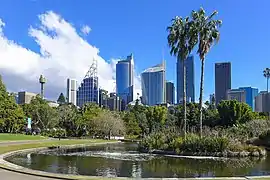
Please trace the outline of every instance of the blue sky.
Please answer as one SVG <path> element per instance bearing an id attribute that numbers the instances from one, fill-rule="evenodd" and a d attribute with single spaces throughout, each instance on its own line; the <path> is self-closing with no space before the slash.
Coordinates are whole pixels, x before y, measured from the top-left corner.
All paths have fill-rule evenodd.
<path id="1" fill-rule="evenodd" d="M 41 45 L 35 42 L 35 38 L 29 37 L 29 28 L 38 26 L 39 22 L 38 15 L 51 11 L 59 15 L 74 26 L 78 31 L 82 25 L 87 25 L 92 29 L 88 36 L 80 35 L 90 44 L 98 48 L 100 52 L 99 55 L 107 61 L 112 59 L 123 58 L 132 52 L 134 54 L 136 71 L 139 73 L 150 66 L 161 63 L 163 50 L 166 61 L 167 68 L 166 79 L 175 81 L 176 77 L 176 59 L 170 56 L 166 38 L 167 34 L 166 27 L 170 24 L 170 20 L 175 16 L 188 16 L 193 9 L 197 10 L 201 6 L 205 8 L 208 13 L 218 9 L 218 18 L 223 21 L 223 25 L 221 29 L 221 38 L 219 44 L 212 48 L 210 53 L 206 56 L 205 79 L 205 95 L 204 99 L 207 99 L 209 94 L 214 92 L 214 62 L 232 62 L 232 87 L 236 88 L 240 86 L 252 86 L 257 87 L 261 90 L 265 90 L 266 82 L 262 75 L 263 69 L 270 66 L 269 44 L 270 40 L 270 22 L 268 13 L 270 4 L 268 0 L 255 1 L 247 0 L 225 0 L 221 1 L 213 0 L 207 0 L 203 1 L 195 0 L 190 1 L 170 0 L 163 1 L 161 0 L 117 0 L 113 1 L 103 0 L 79 0 L 28 0 L 2 0 L 0 8 L 0 17 L 6 24 L 4 31 L 5 37 L 34 52 L 39 53 Z M 196 99 L 198 99 L 199 91 L 200 61 L 195 55 L 196 75 Z"/>

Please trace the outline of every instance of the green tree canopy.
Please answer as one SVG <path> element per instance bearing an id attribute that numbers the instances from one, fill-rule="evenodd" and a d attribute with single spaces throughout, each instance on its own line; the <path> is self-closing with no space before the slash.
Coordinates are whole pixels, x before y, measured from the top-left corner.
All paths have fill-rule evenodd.
<path id="1" fill-rule="evenodd" d="M 32 99 L 30 103 L 31 104 L 27 104 L 23 105 L 23 108 L 27 115 L 27 116 L 31 118 L 33 123 L 33 128 L 47 129 L 50 128 L 57 127 L 59 122 L 59 117 L 57 112 L 55 108 L 50 107 L 47 102 L 38 95 Z"/>
<path id="2" fill-rule="evenodd" d="M 244 123 L 253 119 L 254 118 L 254 114 L 252 111 L 252 109 L 248 104 L 239 102 L 235 100 L 227 100 L 225 101 L 221 101 L 217 108 L 219 113 L 220 119 L 219 125 L 226 126 L 226 127 L 236 125 L 240 123 Z"/>
<path id="3" fill-rule="evenodd" d="M 6 90 L 6 88 L 2 80 L 2 78 L 0 75 L 0 132 L 8 132 L 12 133 L 22 131 L 26 123 L 24 113 L 21 107 L 16 104 L 14 96 L 9 94 Z"/>

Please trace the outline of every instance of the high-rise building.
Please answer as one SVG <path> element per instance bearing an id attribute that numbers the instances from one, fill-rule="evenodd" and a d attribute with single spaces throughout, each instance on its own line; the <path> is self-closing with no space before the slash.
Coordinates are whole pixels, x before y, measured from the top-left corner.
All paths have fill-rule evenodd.
<path id="1" fill-rule="evenodd" d="M 123 103 L 123 107 L 133 100 L 134 92 L 134 61 L 132 53 L 130 56 L 126 56 L 128 57 L 124 60 L 118 61 L 118 63 L 116 65 L 116 94 L 121 98 Z"/>
<path id="2" fill-rule="evenodd" d="M 165 103 L 166 98 L 166 94 L 165 75 L 165 63 L 163 63 L 147 69 L 141 74 L 142 92 L 142 103 L 146 105 L 152 106 L 154 105 L 161 104 Z"/>
<path id="3" fill-rule="evenodd" d="M 108 98 L 108 92 L 107 91 L 103 89 L 99 89 L 99 106 L 102 107 L 107 107 L 108 106 L 107 102 Z"/>
<path id="4" fill-rule="evenodd" d="M 166 82 L 166 102 L 170 104 L 174 104 L 175 102 L 175 90 L 174 83 L 170 82 Z"/>
<path id="5" fill-rule="evenodd" d="M 107 101 L 107 105 L 110 110 L 113 111 L 121 111 L 121 101 L 120 97 L 117 96 L 116 93 L 110 93 L 110 97 L 108 97 Z"/>
<path id="6" fill-rule="evenodd" d="M 227 98 L 225 99 L 230 100 L 238 100 L 236 101 L 240 102 L 246 103 L 246 91 L 242 89 L 243 90 L 239 89 L 231 89 L 227 91 Z"/>
<path id="7" fill-rule="evenodd" d="M 77 91 L 77 106 L 82 107 L 85 103 L 89 103 L 91 102 L 99 104 L 99 90 L 98 85 L 97 66 L 97 60 L 93 58 L 93 62 L 91 66 L 86 74 Z"/>
<path id="8" fill-rule="evenodd" d="M 209 99 L 209 101 L 211 105 L 215 105 L 215 94 L 210 94 Z"/>
<path id="9" fill-rule="evenodd" d="M 227 91 L 231 89 L 231 63 L 229 62 L 226 62 L 222 63 L 216 63 L 215 66 L 215 93 L 216 105 L 218 105 L 220 101 L 225 100 L 226 100 L 227 95 Z"/>
<path id="10" fill-rule="evenodd" d="M 66 96 L 68 104 L 69 103 L 73 103 L 71 104 L 77 105 L 77 80 L 68 78 L 67 81 L 67 92 Z"/>
<path id="11" fill-rule="evenodd" d="M 194 61 L 194 56 L 190 56 L 183 62 L 185 63 L 186 71 L 186 101 L 189 102 L 195 102 L 195 80 Z M 183 99 L 183 87 L 184 83 L 183 74 L 183 64 L 181 60 L 179 58 L 177 61 L 177 104 L 182 103 Z"/>
<path id="12" fill-rule="evenodd" d="M 258 88 L 248 87 L 241 87 L 238 89 L 243 90 L 245 90 L 246 94 L 246 103 L 251 107 L 254 112 L 255 110 L 255 98 L 259 93 L 259 92 Z"/>
<path id="13" fill-rule="evenodd" d="M 88 78 L 83 79 L 83 81 L 77 91 L 77 106 L 81 107 L 86 103 L 91 103 L 89 102 L 97 103 L 98 105 L 99 101 L 98 99 L 99 97 L 98 92 L 99 94 L 98 83 L 98 78 L 96 77 L 97 78 L 92 77 L 88 77 Z"/>
<path id="14" fill-rule="evenodd" d="M 18 95 L 18 104 L 29 104 L 31 101 L 37 94 L 29 92 L 22 91 L 24 92 L 19 92 Z"/>
<path id="15" fill-rule="evenodd" d="M 266 91 L 261 91 L 255 98 L 255 112 L 270 112 L 270 93 L 269 93 Z"/>
<path id="16" fill-rule="evenodd" d="M 258 88 L 246 87 L 241 87 L 238 89 L 242 90 L 245 90 L 246 94 L 246 103 L 251 107 L 254 112 L 255 110 L 255 97 L 257 96 L 259 92 L 258 93 Z"/>

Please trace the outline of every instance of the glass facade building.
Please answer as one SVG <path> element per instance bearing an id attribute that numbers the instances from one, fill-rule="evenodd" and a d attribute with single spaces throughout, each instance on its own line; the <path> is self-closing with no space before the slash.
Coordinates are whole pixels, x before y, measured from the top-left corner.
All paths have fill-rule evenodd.
<path id="1" fill-rule="evenodd" d="M 175 90 L 174 83 L 170 82 L 166 82 L 166 102 L 170 104 L 174 104 L 175 102 Z"/>
<path id="2" fill-rule="evenodd" d="M 223 63 L 216 63 L 215 66 L 215 100 L 216 106 L 223 100 L 227 100 L 227 93 L 231 88 L 231 63 L 229 62 L 225 62 Z"/>
<path id="3" fill-rule="evenodd" d="M 141 75 L 142 91 L 142 103 L 146 105 L 152 106 L 154 105 L 161 104 L 165 103 L 166 99 L 166 90 L 165 71 L 165 64 L 163 63 L 150 68 L 145 70 Z"/>
<path id="4" fill-rule="evenodd" d="M 255 110 L 255 98 L 259 93 L 258 88 L 246 87 L 242 87 L 238 88 L 241 90 L 245 90 L 246 94 L 246 103 L 251 107 L 254 112 Z"/>
<path id="5" fill-rule="evenodd" d="M 94 102 L 98 104 L 99 102 L 99 94 L 98 81 L 98 77 L 88 77 L 84 79 L 77 91 L 77 106 L 82 107 L 85 103 Z"/>
<path id="6" fill-rule="evenodd" d="M 194 56 L 190 56 L 185 60 L 186 74 L 186 101 L 189 102 L 195 102 L 195 80 L 194 61 Z M 182 103 L 183 99 L 183 87 L 184 83 L 183 74 L 183 64 L 180 59 L 177 62 L 177 104 Z"/>
<path id="7" fill-rule="evenodd" d="M 133 95 L 134 89 L 134 61 L 132 53 L 129 57 L 128 55 L 126 60 L 117 61 L 119 62 L 116 65 L 116 93 L 122 100 L 122 110 L 129 102 L 133 101 L 133 99 L 134 93 Z"/>

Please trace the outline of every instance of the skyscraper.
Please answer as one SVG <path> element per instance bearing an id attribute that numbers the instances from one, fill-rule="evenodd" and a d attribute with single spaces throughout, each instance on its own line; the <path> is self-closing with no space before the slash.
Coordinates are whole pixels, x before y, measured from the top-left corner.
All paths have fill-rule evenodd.
<path id="1" fill-rule="evenodd" d="M 91 103 L 89 102 L 97 103 L 98 105 L 99 101 L 99 97 L 98 92 L 99 94 L 98 83 L 98 78 L 96 77 L 97 78 L 91 77 L 87 77 L 89 78 L 84 78 L 83 81 L 78 89 L 77 94 L 77 106 L 81 107 L 86 103 Z"/>
<path id="2" fill-rule="evenodd" d="M 134 61 L 132 53 L 130 56 L 127 56 L 127 59 L 119 61 L 118 62 L 116 65 L 116 94 L 122 99 L 123 107 L 133 100 L 134 84 Z"/>
<path id="3" fill-rule="evenodd" d="M 255 110 L 255 97 L 257 96 L 259 92 L 258 93 L 258 88 L 246 87 L 241 87 L 238 89 L 242 90 L 245 90 L 246 94 L 246 103 L 251 107 L 254 112 Z"/>
<path id="4" fill-rule="evenodd" d="M 165 75 L 165 64 L 163 63 L 158 65 L 157 65 L 147 69 L 141 74 L 142 92 L 142 103 L 146 105 L 152 106 L 154 105 L 161 104 L 165 103 L 166 95 Z"/>
<path id="5" fill-rule="evenodd" d="M 170 104 L 174 104 L 175 102 L 175 90 L 174 83 L 170 82 L 166 82 L 166 102 Z"/>
<path id="6" fill-rule="evenodd" d="M 227 98 L 227 91 L 231 89 L 231 63 L 229 62 L 225 62 L 223 63 L 216 63 L 215 66 L 215 91 L 216 105 L 218 105 L 220 101 L 228 99 Z"/>
<path id="7" fill-rule="evenodd" d="M 69 103 L 73 103 L 71 104 L 77 105 L 77 81 L 74 79 L 72 79 L 68 78 L 67 81 L 67 93 L 66 95 L 68 104 Z"/>
<path id="8" fill-rule="evenodd" d="M 186 72 L 186 98 L 187 102 L 195 102 L 195 81 L 194 62 L 194 56 L 190 56 L 185 60 Z M 182 103 L 183 99 L 183 87 L 184 83 L 183 74 L 183 65 L 180 59 L 178 59 L 177 62 L 177 103 Z"/>
<path id="9" fill-rule="evenodd" d="M 77 91 L 77 106 L 81 107 L 86 103 L 93 102 L 98 104 L 99 102 L 99 90 L 98 86 L 97 67 L 97 62 L 94 58 L 91 66 L 86 74 Z"/>
<path id="10" fill-rule="evenodd" d="M 255 112 L 270 112 L 270 93 L 269 93 L 266 91 L 261 91 L 255 98 Z"/>

